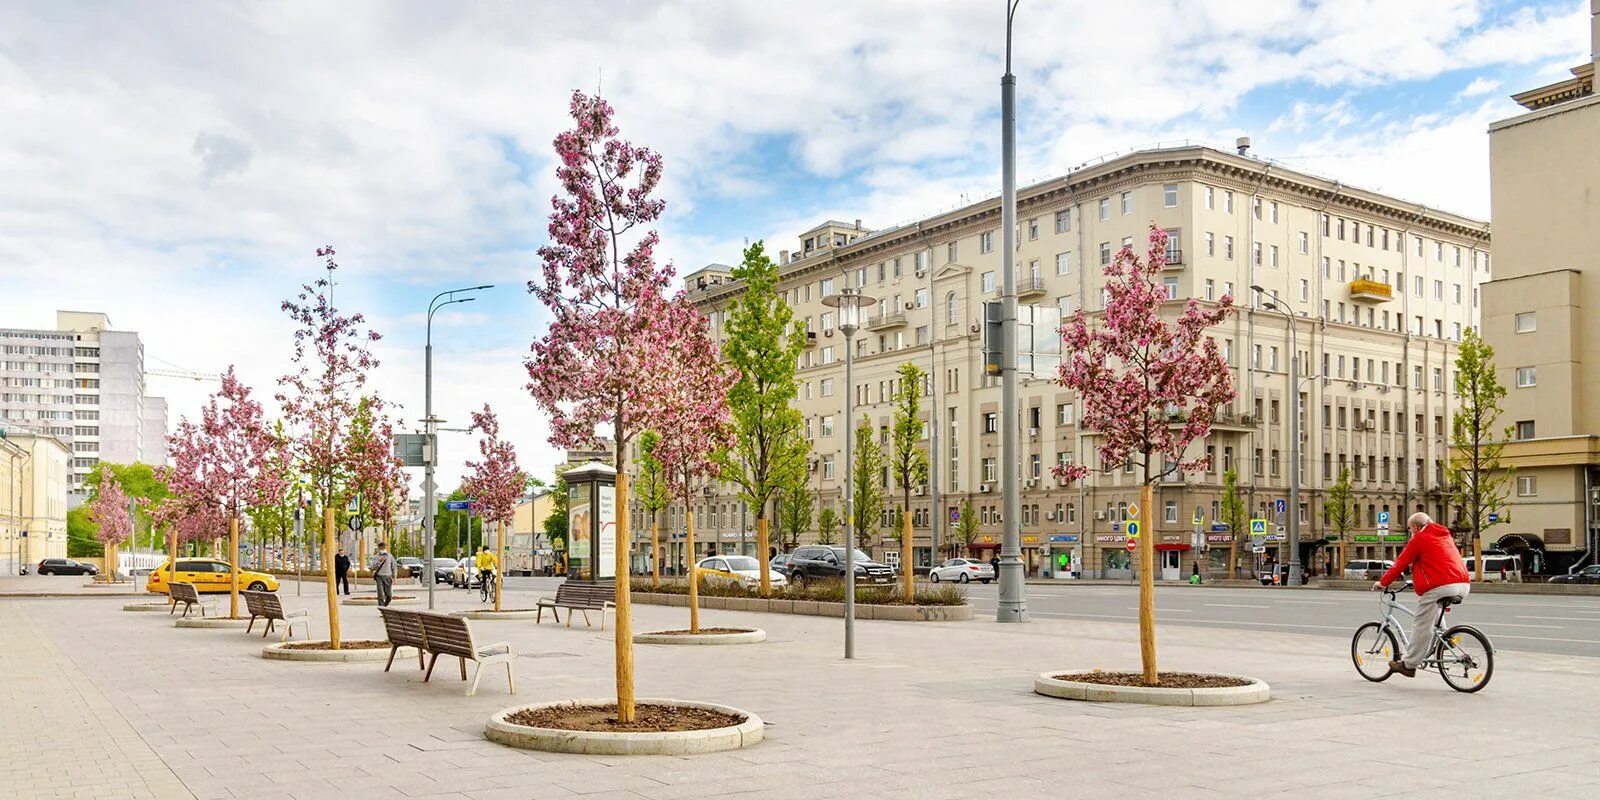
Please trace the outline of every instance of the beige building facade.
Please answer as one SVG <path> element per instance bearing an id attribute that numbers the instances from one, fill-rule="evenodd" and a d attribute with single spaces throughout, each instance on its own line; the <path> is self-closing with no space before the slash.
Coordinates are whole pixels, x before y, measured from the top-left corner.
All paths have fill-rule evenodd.
<path id="1" fill-rule="evenodd" d="M 1170 313 L 1191 298 L 1208 305 L 1231 295 L 1241 311 L 1213 331 L 1233 371 L 1238 397 L 1194 454 L 1212 454 L 1214 469 L 1161 484 L 1143 525 L 1156 540 L 1162 579 L 1186 578 L 1197 560 L 1212 573 L 1258 564 L 1235 532 L 1216 528 L 1224 470 L 1235 468 L 1248 506 L 1276 528 L 1275 500 L 1287 497 L 1290 425 L 1289 359 L 1299 351 L 1303 381 L 1302 539 L 1306 561 L 1320 573 L 1338 558 L 1339 540 L 1321 520 L 1324 491 L 1348 467 L 1361 522 L 1342 539 L 1346 557 L 1392 555 L 1405 541 L 1397 521 L 1387 537 L 1378 530 L 1380 515 L 1419 507 L 1444 516 L 1443 475 L 1453 395 L 1450 373 L 1461 331 L 1477 321 L 1477 286 L 1489 276 L 1487 224 L 1295 171 L 1239 153 L 1188 147 L 1142 151 L 1102 161 L 1018 191 L 1019 302 L 1093 314 L 1102 308 L 1102 268 L 1125 243 L 1142 254 L 1150 224 L 1168 231 Z M 829 222 L 803 234 L 796 253 L 782 252 L 780 289 L 812 336 L 799 364 L 800 406 L 814 450 L 812 481 L 821 503 L 842 510 L 845 339 L 822 299 L 848 284 L 879 301 L 855 338 L 855 414 L 881 439 L 887 437 L 898 366 L 912 360 L 931 375 L 923 394 L 938 435 L 938 505 L 930 487 L 915 487 L 912 506 L 917 564 L 929 563 L 933 521 L 938 518 L 941 556 L 949 555 L 956 512 L 969 501 L 980 524 L 968 551 L 987 558 L 1000 542 L 999 380 L 985 374 L 981 332 L 984 302 L 999 299 L 999 202 L 992 199 L 892 229 L 871 231 L 856 223 Z M 1079 427 L 1077 398 L 1044 375 L 1022 381 L 1020 415 L 1023 548 L 1030 576 L 1125 577 L 1129 569 L 1123 522 L 1140 489 L 1137 476 L 1116 466 L 1078 482 L 1061 482 L 1050 474 L 1055 463 L 1097 461 L 1094 434 Z M 741 289 L 724 268 L 713 266 L 687 277 L 691 291 L 719 337 L 729 303 Z M 697 532 L 721 543 L 742 515 L 734 493 L 723 488 L 696 505 Z M 1294 335 L 1284 314 L 1262 309 L 1254 284 L 1293 314 Z M 1285 546 L 1274 540 L 1260 558 L 1288 557 Z M 873 550 L 892 560 L 894 548 L 874 544 Z M 673 509 L 672 531 L 680 528 L 683 509 Z M 900 493 L 891 486 L 888 506 L 898 508 Z"/>
<path id="2" fill-rule="evenodd" d="M 1591 0 L 1592 61 L 1573 68 L 1569 79 L 1513 96 L 1528 112 L 1490 125 L 1492 208 L 1499 258 L 1495 280 L 1485 287 L 1483 324 L 1486 340 L 1495 348 L 1498 375 L 1508 391 L 1502 421 L 1513 429 L 1501 459 L 1516 470 L 1506 521 L 1485 532 L 1486 540 L 1523 557 L 1525 566 L 1552 573 L 1594 562 L 1600 543 L 1600 370 L 1600 327 L 1585 311 L 1600 308 L 1600 94 L 1595 93 L 1595 74 L 1600 65 L 1600 0 Z"/>
<path id="3" fill-rule="evenodd" d="M 42 559 L 67 557 L 67 532 L 66 519 L 70 473 L 70 452 L 62 442 L 54 437 L 5 428 L 0 434 L 0 574 L 17 575 L 25 566 L 30 570 Z"/>

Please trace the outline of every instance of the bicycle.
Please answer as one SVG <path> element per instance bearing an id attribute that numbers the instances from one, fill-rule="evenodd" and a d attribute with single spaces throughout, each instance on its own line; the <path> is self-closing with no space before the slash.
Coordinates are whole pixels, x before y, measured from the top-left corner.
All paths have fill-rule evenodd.
<path id="1" fill-rule="evenodd" d="M 1465 693 L 1477 692 L 1487 685 L 1493 674 L 1493 647 L 1487 636 L 1477 629 L 1468 625 L 1442 626 L 1445 615 L 1461 598 L 1446 598 L 1441 601 L 1441 609 L 1432 629 L 1431 656 L 1418 666 L 1418 670 L 1435 669 L 1452 689 Z M 1392 585 L 1383 591 L 1380 603 L 1383 613 L 1382 621 L 1365 623 L 1357 629 L 1351 644 L 1351 656 L 1358 673 L 1371 682 L 1383 682 L 1395 672 L 1390 663 L 1406 651 L 1409 644 L 1407 628 L 1396 621 L 1394 612 L 1399 611 L 1414 618 L 1416 613 L 1397 601 L 1398 593 L 1413 586 L 1409 581 L 1398 587 Z"/>
<path id="2" fill-rule="evenodd" d="M 491 572 L 486 572 L 480 578 L 480 598 L 481 602 L 489 603 L 495 601 L 498 591 L 498 587 L 495 575 Z"/>

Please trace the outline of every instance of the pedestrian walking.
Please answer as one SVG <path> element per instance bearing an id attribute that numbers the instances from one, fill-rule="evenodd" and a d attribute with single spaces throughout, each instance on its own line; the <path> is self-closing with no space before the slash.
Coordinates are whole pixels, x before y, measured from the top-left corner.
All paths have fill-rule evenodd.
<path id="1" fill-rule="evenodd" d="M 379 542 L 375 553 L 368 566 L 372 574 L 377 594 L 378 606 L 385 607 L 391 603 L 393 595 L 392 588 L 398 565 L 393 556 L 388 552 L 386 543 Z"/>
<path id="2" fill-rule="evenodd" d="M 341 588 L 344 594 L 349 596 L 350 590 L 348 574 L 351 568 L 351 561 L 344 548 L 340 548 L 336 555 L 335 562 L 336 594 Z"/>
<path id="3" fill-rule="evenodd" d="M 1000 576 L 1000 560 L 997 554 L 991 557 L 990 563 L 996 581 L 998 581 Z"/>

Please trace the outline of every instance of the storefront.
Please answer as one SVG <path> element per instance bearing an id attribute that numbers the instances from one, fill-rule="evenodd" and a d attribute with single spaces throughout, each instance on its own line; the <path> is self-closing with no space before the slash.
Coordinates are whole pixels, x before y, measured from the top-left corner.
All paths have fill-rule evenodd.
<path id="1" fill-rule="evenodd" d="M 1080 535 L 1072 532 L 1072 534 L 1049 534 L 1050 554 L 1049 576 L 1056 579 L 1065 580 L 1082 577 L 1082 561 Z"/>

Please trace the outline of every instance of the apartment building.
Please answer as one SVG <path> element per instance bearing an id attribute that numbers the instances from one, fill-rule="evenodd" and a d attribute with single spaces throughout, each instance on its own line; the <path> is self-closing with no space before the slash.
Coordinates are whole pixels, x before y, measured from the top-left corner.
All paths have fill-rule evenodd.
<path id="1" fill-rule="evenodd" d="M 1404 545 L 1403 525 L 1380 532 L 1378 515 L 1420 508 L 1448 519 L 1442 490 L 1453 395 L 1451 372 L 1461 332 L 1478 320 L 1479 286 L 1489 275 L 1488 224 L 1248 157 L 1201 146 L 1146 150 L 1087 164 L 1069 174 L 1019 189 L 1017 252 L 1019 301 L 1094 314 L 1103 307 L 1102 268 L 1124 244 L 1142 252 L 1149 224 L 1169 234 L 1165 282 L 1174 314 L 1190 298 L 1209 304 L 1231 295 L 1242 310 L 1213 332 L 1233 370 L 1238 395 L 1198 450 L 1214 457 L 1211 472 L 1174 478 L 1156 487 L 1157 508 L 1144 511 L 1144 527 L 1160 551 L 1161 579 L 1185 578 L 1197 559 L 1213 573 L 1254 562 L 1231 531 L 1216 526 L 1224 470 L 1235 468 L 1250 509 L 1277 524 L 1273 501 L 1287 497 L 1291 357 L 1301 358 L 1304 441 L 1300 514 L 1305 561 L 1319 572 L 1335 559 L 1341 540 L 1322 520 L 1324 493 L 1344 468 L 1350 470 L 1361 524 L 1342 539 L 1346 557 L 1385 556 Z M 1022 544 L 1030 575 L 1128 576 L 1124 520 L 1139 491 L 1137 475 L 1116 464 L 1080 482 L 1059 482 L 1049 471 L 1054 464 L 1096 460 L 1094 433 L 1080 428 L 1077 398 L 1044 375 L 1022 381 L 1020 408 L 1001 409 L 999 379 L 985 374 L 980 329 L 984 302 L 998 299 L 1000 202 L 988 200 L 884 231 L 830 220 L 803 234 L 797 252 L 781 251 L 781 291 L 810 333 L 799 363 L 799 402 L 814 449 L 812 479 L 821 504 L 841 509 L 845 393 L 853 391 L 857 418 L 886 440 L 899 364 L 915 360 L 931 375 L 923 389 L 938 436 L 938 486 L 916 488 L 912 511 L 917 564 L 929 563 L 934 520 L 945 553 L 960 506 L 969 501 L 980 523 L 971 550 L 985 557 L 1000 546 L 999 414 L 1017 413 L 1022 434 Z M 845 340 L 823 298 L 847 285 L 877 300 L 877 306 L 855 337 L 855 387 L 844 386 Z M 709 267 L 686 278 L 717 335 L 740 285 L 723 268 Z M 718 542 L 741 515 L 736 493 L 724 486 L 694 505 L 697 527 Z M 1254 284 L 1294 316 L 1262 309 Z M 670 530 L 679 531 L 684 510 L 673 509 Z M 1264 557 L 1288 557 L 1275 540 Z"/>
<path id="2" fill-rule="evenodd" d="M 1552 573 L 1592 563 L 1600 552 L 1600 406 L 1600 326 L 1585 316 L 1585 309 L 1600 308 L 1600 214 L 1600 98 L 1594 82 L 1600 63 L 1600 0 L 1591 0 L 1592 60 L 1571 69 L 1571 78 L 1512 96 L 1527 112 L 1490 125 L 1492 212 L 1500 258 L 1495 279 L 1484 288 L 1484 337 L 1495 349 L 1499 379 L 1508 389 L 1502 422 L 1512 427 L 1512 439 L 1502 452 L 1502 462 L 1516 469 L 1510 504 L 1501 523 L 1484 532 L 1489 543 L 1523 556 L 1524 567 Z"/>
<path id="3" fill-rule="evenodd" d="M 25 565 L 36 564 L 40 559 L 67 557 L 67 534 L 66 523 L 70 454 L 67 446 L 55 437 L 0 425 L 0 574 L 17 575 Z"/>
<path id="4" fill-rule="evenodd" d="M 85 497 L 84 480 L 99 462 L 165 464 L 166 401 L 146 395 L 143 345 L 137 332 L 115 331 L 105 313 L 58 311 L 54 330 L 0 329 L 0 421 L 61 439 L 71 450 L 69 491 L 74 505 Z"/>

